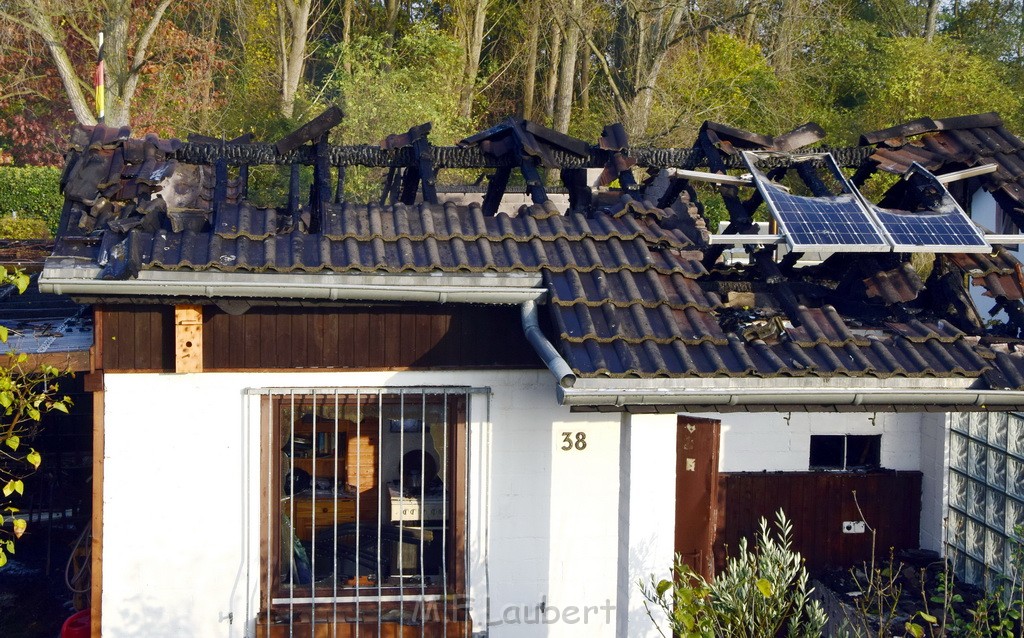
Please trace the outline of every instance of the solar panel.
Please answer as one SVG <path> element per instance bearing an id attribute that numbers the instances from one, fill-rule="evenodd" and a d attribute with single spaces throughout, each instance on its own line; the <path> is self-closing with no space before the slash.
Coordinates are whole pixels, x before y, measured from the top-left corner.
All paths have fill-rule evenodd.
<path id="1" fill-rule="evenodd" d="M 748 151 L 743 154 L 756 186 L 764 199 L 791 249 L 799 252 L 874 251 L 890 251 L 890 246 L 855 191 L 844 179 L 830 154 L 807 154 L 806 161 L 824 162 L 826 167 L 832 171 L 833 181 L 841 192 L 830 196 L 813 197 L 792 194 L 770 180 L 756 165 L 762 156 Z"/>
<path id="2" fill-rule="evenodd" d="M 906 209 L 886 208 L 871 203 L 844 178 L 831 154 L 819 153 L 788 157 L 792 163 L 811 162 L 819 186 L 828 188 L 829 180 L 833 194 L 824 196 L 806 196 L 790 194 L 783 186 L 771 181 L 757 166 L 776 153 L 744 151 L 743 155 L 756 186 L 769 208 L 790 248 L 799 252 L 880 251 L 913 252 L 990 252 L 991 248 L 984 235 L 934 175 L 915 162 L 904 176 L 904 181 L 892 190 L 906 202 Z"/>
<path id="3" fill-rule="evenodd" d="M 991 252 L 991 247 L 979 229 L 934 175 L 916 163 L 904 176 L 907 190 L 913 191 L 918 210 L 894 210 L 868 204 L 896 252 Z"/>

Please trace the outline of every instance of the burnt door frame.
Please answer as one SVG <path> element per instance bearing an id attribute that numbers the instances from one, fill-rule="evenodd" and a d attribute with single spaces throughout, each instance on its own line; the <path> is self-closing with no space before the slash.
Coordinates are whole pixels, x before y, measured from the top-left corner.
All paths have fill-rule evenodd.
<path id="1" fill-rule="evenodd" d="M 721 420 L 678 415 L 677 419 L 675 523 L 674 548 L 685 563 L 707 579 L 713 578 L 714 560 L 713 546 L 717 521 L 720 435 Z"/>

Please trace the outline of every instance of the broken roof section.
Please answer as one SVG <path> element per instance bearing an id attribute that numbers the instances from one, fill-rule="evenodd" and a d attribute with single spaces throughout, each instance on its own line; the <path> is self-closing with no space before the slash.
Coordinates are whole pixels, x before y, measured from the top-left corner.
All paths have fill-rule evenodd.
<path id="1" fill-rule="evenodd" d="M 862 410 L 1024 408 L 1024 351 L 1019 262 L 1007 251 L 970 258 L 960 253 L 936 255 L 932 263 L 917 268 L 903 253 L 847 253 L 808 265 L 792 253 L 780 258 L 775 246 L 750 242 L 748 263 L 721 262 L 722 246 L 710 245 L 694 180 L 661 169 L 705 167 L 720 175 L 741 166 L 740 150 L 793 151 L 822 139 L 822 131 L 813 124 L 773 138 L 707 123 L 693 149 L 630 149 L 619 128 L 610 127 L 593 147 L 526 122 L 511 120 L 452 147 L 432 147 L 422 126 L 377 146 L 328 147 L 322 131 L 283 151 L 269 144 L 199 143 L 131 139 L 122 131 L 91 129 L 79 134 L 65 173 L 66 201 L 58 243 L 43 275 L 46 289 L 110 303 L 136 298 L 238 300 L 254 305 L 272 300 L 542 302 L 551 327 L 548 336 L 579 381 L 559 391 L 562 401 L 579 409 L 630 410 L 849 409 Z M 510 216 L 492 209 L 512 170 L 520 169 L 529 184 L 546 164 L 554 164 L 575 199 L 568 211 L 559 210 L 536 183 L 535 203 Z M 429 188 L 441 168 L 470 165 L 492 168 L 491 189 L 479 205 L 433 204 Z M 292 184 L 285 204 L 259 208 L 247 199 L 246 166 L 257 163 L 291 165 Z M 366 205 L 339 201 L 344 172 L 330 170 L 354 163 L 390 168 L 382 202 Z M 759 192 L 734 179 L 717 187 L 731 215 L 731 233 L 756 232 L 755 212 L 762 202 Z M 963 283 L 967 273 L 989 287 L 1012 318 L 1005 326 L 992 327 L 978 314 Z M 840 149 L 835 156 L 861 181 L 878 168 L 874 148 Z M 814 175 L 782 157 L 764 173 L 770 180 L 798 180 L 814 195 Z M 577 173 L 589 167 L 619 175 L 624 190 L 593 193 Z M 300 198 L 296 173 L 301 164 L 314 166 L 314 186 Z M 939 175 L 964 166 L 960 155 L 927 166 Z M 649 168 L 650 180 L 629 184 L 632 165 Z"/>

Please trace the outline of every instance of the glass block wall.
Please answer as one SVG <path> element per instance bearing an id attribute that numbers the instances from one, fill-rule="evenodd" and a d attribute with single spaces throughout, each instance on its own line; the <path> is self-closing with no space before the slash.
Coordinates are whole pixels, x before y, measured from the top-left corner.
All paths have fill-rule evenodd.
<path id="1" fill-rule="evenodd" d="M 1016 526 L 1024 526 L 1024 415 L 1013 413 L 950 413 L 949 418 L 950 429 L 949 444 L 948 513 L 946 536 L 947 550 L 956 576 L 974 584 L 988 584 L 992 571 L 1012 574 L 1011 535 Z"/>

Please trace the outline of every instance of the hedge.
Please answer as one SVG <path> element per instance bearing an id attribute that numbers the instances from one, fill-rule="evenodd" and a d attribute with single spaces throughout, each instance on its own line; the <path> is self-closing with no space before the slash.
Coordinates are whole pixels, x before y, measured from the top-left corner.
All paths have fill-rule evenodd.
<path id="1" fill-rule="evenodd" d="M 27 166 L 22 167 L 8 166 L 0 166 L 0 216 L 43 220 L 51 233 L 55 233 L 58 225 L 63 204 L 63 197 L 59 190 L 60 168 Z"/>

